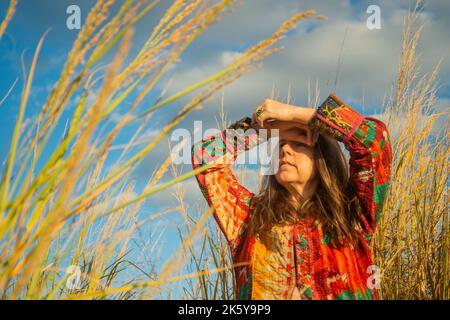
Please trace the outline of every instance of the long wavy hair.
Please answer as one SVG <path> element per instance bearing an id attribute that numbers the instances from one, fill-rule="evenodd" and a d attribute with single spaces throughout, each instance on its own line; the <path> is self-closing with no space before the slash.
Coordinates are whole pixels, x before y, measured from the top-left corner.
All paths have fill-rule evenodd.
<path id="1" fill-rule="evenodd" d="M 250 221 L 250 226 L 255 234 L 266 231 L 276 224 L 282 224 L 293 223 L 296 218 L 310 217 L 315 225 L 320 225 L 324 234 L 328 236 L 332 245 L 339 246 L 347 240 L 354 244 L 358 238 L 358 228 L 362 225 L 359 214 L 360 205 L 350 180 L 347 161 L 337 141 L 320 134 L 314 147 L 315 173 L 319 180 L 317 190 L 311 198 L 306 200 L 299 194 L 292 194 L 276 181 L 275 175 L 269 175 L 264 177 L 259 195 L 254 198 L 253 212 Z"/>

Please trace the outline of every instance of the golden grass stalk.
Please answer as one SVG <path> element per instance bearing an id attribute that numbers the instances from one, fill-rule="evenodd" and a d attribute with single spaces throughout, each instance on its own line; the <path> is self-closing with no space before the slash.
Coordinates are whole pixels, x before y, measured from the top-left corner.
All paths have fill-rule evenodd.
<path id="1" fill-rule="evenodd" d="M 168 68 L 203 31 L 222 17 L 234 1 L 224 0 L 212 5 L 210 1 L 192 2 L 176 1 L 131 61 L 125 63 L 132 40 L 133 26 L 160 1 L 127 0 L 123 2 L 116 13 L 112 15 L 114 0 L 99 0 L 91 9 L 67 57 L 59 78 L 39 112 L 31 118 L 24 119 L 28 97 L 32 94 L 32 81 L 43 37 L 39 43 L 28 74 L 5 168 L 1 170 L 0 203 L 0 292 L 3 299 L 115 298 L 124 299 L 138 296 L 153 297 L 160 284 L 184 278 L 171 276 L 185 263 L 185 258 L 175 253 L 158 275 L 151 273 L 152 281 L 120 277 L 121 272 L 128 267 L 140 268 L 129 259 L 130 243 L 139 227 L 143 224 L 141 208 L 148 197 L 194 175 L 197 171 L 187 173 L 160 184 L 171 161 L 166 160 L 146 187 L 139 189 L 134 182 L 136 170 L 145 158 L 151 155 L 156 145 L 190 113 L 199 108 L 219 90 L 254 68 L 254 64 L 280 49 L 272 47 L 293 24 L 285 26 L 268 43 L 246 53 L 224 70 L 177 93 L 159 103 L 144 106 L 142 102 L 155 87 Z M 140 132 L 150 127 L 150 114 L 194 92 L 194 98 L 187 103 L 165 123 L 156 137 L 144 144 L 134 144 Z M 135 124 L 139 129 L 129 140 L 117 161 L 113 162 L 116 138 Z M 49 140 L 56 131 L 64 111 L 70 115 L 58 145 L 50 148 Z M 70 277 L 67 271 L 70 265 L 80 267 L 83 276 L 78 287 L 69 289 L 66 284 Z M 189 247 L 204 224 L 201 218 L 182 244 L 182 248 Z M 110 115 L 125 110 L 125 115 L 111 127 Z M 146 115 L 143 122 L 133 114 L 138 110 Z M 152 214 L 147 220 L 157 219 L 162 214 Z M 107 53 L 114 53 L 112 61 L 107 60 Z M 126 100 L 132 97 L 135 92 L 131 107 Z M 139 83 L 142 89 L 136 92 Z"/>
<path id="2" fill-rule="evenodd" d="M 418 60 L 416 51 L 423 25 L 419 24 L 419 9 L 420 1 L 417 1 L 415 9 L 408 15 L 403 34 L 401 58 L 396 85 L 387 104 L 386 110 L 384 115 L 392 136 L 393 156 L 393 169 L 392 184 L 389 189 L 375 240 L 376 263 L 382 271 L 380 296 L 384 299 L 450 299 L 449 272 L 449 255 L 450 223 L 448 207 L 448 181 L 449 129 L 448 124 L 449 109 L 435 111 L 437 88 L 436 79 L 439 69 L 439 64 L 427 75 L 420 75 L 418 68 Z"/>
<path id="3" fill-rule="evenodd" d="M 381 287 L 379 291 L 380 299 L 450 299 L 450 294 L 450 219 L 448 207 L 448 186 L 449 172 L 448 168 L 449 142 L 449 108 L 442 110 L 435 110 L 437 99 L 437 78 L 440 63 L 427 75 L 420 74 L 418 68 L 417 48 L 423 26 L 419 22 L 419 12 L 420 0 L 406 19 L 402 45 L 402 58 L 399 66 L 398 77 L 382 118 L 387 124 L 391 133 L 391 140 L 393 151 L 392 183 L 389 189 L 374 241 L 375 264 L 381 269 Z M 232 265 L 226 244 L 222 246 L 224 240 L 220 231 L 214 232 L 214 226 L 212 231 L 205 234 L 198 248 L 189 248 L 193 267 L 199 273 L 210 265 Z M 235 285 L 231 268 L 222 273 L 222 278 L 207 275 L 190 282 L 185 290 L 188 299 L 235 299 L 234 294 L 229 292 L 228 283 Z M 308 83 L 308 105 L 317 106 L 319 102 L 319 89 L 317 84 L 315 98 L 310 96 L 311 89 Z M 196 221 L 185 211 L 189 221 Z M 208 248 L 208 241 L 212 241 L 212 246 Z M 223 262 L 219 262 L 221 257 L 226 257 Z M 179 203 L 184 202 L 179 195 Z M 190 224 L 185 223 L 187 231 Z"/>
<path id="4" fill-rule="evenodd" d="M 10 1 L 6 14 L 5 18 L 3 20 L 0 25 L 0 40 L 1 40 L 4 33 L 5 33 L 6 29 L 14 14 L 17 4 L 17 0 L 10 0 Z"/>

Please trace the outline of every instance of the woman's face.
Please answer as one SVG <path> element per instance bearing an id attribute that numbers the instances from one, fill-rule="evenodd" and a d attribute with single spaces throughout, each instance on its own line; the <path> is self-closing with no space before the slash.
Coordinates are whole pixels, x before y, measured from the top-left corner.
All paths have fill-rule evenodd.
<path id="1" fill-rule="evenodd" d="M 277 182 L 288 189 L 295 184 L 305 185 L 312 180 L 315 179 L 316 173 L 314 151 L 314 143 L 312 143 L 307 130 L 296 128 L 290 128 L 286 129 L 281 129 L 279 133 L 280 143 L 279 148 L 279 165 L 277 173 L 275 175 Z"/>
<path id="2" fill-rule="evenodd" d="M 314 151 L 312 147 L 306 145 L 301 142 L 280 139 L 279 167 L 275 176 L 278 183 L 284 186 L 287 184 L 291 184 L 296 183 L 305 184 L 314 177 L 315 167 Z"/>

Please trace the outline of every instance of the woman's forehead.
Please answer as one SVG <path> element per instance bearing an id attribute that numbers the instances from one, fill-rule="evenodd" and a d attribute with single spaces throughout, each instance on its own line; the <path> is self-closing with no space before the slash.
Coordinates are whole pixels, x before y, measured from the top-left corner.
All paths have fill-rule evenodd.
<path id="1" fill-rule="evenodd" d="M 279 130 L 279 135 L 282 136 L 291 135 L 289 136 L 296 135 L 306 135 L 307 133 L 307 129 L 296 127 L 290 127 L 292 128 L 283 129 Z"/>
<path id="2" fill-rule="evenodd" d="M 285 141 L 296 141 L 296 139 L 304 137 L 305 139 L 307 136 L 307 135 L 306 131 L 302 131 L 298 130 L 300 131 L 292 131 L 288 132 L 282 131 L 279 132 L 279 139 Z"/>

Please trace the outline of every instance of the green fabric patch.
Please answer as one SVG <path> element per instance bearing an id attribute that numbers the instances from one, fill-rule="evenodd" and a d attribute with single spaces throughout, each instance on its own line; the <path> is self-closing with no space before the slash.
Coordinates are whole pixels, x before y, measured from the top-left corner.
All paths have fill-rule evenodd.
<path id="1" fill-rule="evenodd" d="M 313 292 L 311 288 L 304 285 L 302 285 L 302 294 L 304 298 L 311 298 L 313 296 Z"/>
<path id="2" fill-rule="evenodd" d="M 374 216 L 375 222 L 378 222 L 380 218 L 381 214 L 381 211 L 377 210 L 379 211 L 376 211 Z"/>
<path id="3" fill-rule="evenodd" d="M 389 181 L 385 183 L 374 187 L 374 202 L 378 205 L 375 214 L 375 221 L 378 222 L 383 208 L 385 196 L 386 196 L 387 189 L 389 185 Z"/>
<path id="4" fill-rule="evenodd" d="M 330 241 L 330 236 L 328 234 L 324 234 L 326 235 L 323 235 L 321 242 L 324 244 L 328 244 Z"/>
<path id="5" fill-rule="evenodd" d="M 380 204 L 382 203 L 385 197 L 387 189 L 389 185 L 389 184 L 387 181 L 386 183 L 379 185 L 375 186 L 374 189 L 374 199 L 375 203 Z"/>
<path id="6" fill-rule="evenodd" d="M 372 238 L 372 235 L 368 233 L 364 233 L 363 236 L 365 238 L 366 242 L 370 242 Z"/>
<path id="7" fill-rule="evenodd" d="M 211 143 L 215 142 L 215 141 L 217 138 L 213 139 L 211 139 L 209 140 L 203 141 L 201 145 L 203 148 L 207 148 Z"/>
<path id="8" fill-rule="evenodd" d="M 355 299 L 355 298 L 352 292 L 348 290 L 345 290 L 340 294 L 336 296 L 336 300 L 351 300 Z"/>
<path id="9" fill-rule="evenodd" d="M 357 290 L 355 294 L 355 299 L 358 300 L 367 300 L 366 295 L 365 295 L 359 290 Z"/>
<path id="10" fill-rule="evenodd" d="M 368 287 L 365 293 L 365 294 L 360 290 L 358 290 L 355 294 L 357 300 L 373 300 L 374 298 L 372 290 L 371 291 Z"/>
<path id="11" fill-rule="evenodd" d="M 244 198 L 242 199 L 244 203 L 245 202 L 247 206 L 251 206 L 250 205 L 252 198 L 250 197 L 246 198 Z"/>
<path id="12" fill-rule="evenodd" d="M 369 300 L 373 300 L 374 298 L 373 291 L 371 289 L 367 289 L 366 292 L 366 299 Z"/>
<path id="13" fill-rule="evenodd" d="M 239 299 L 243 300 L 247 300 L 251 299 L 251 295 L 252 279 L 252 275 L 250 274 L 248 282 L 243 284 L 240 286 L 239 295 Z"/>
<path id="14" fill-rule="evenodd" d="M 349 290 L 344 291 L 339 295 L 335 298 L 338 300 L 373 300 L 373 292 L 369 289 L 366 290 L 366 293 L 364 293 L 360 290 L 359 289 L 354 293 L 353 293 Z"/>
<path id="15" fill-rule="evenodd" d="M 354 137 L 356 137 L 363 145 L 367 147 L 371 146 L 374 140 L 376 131 L 374 122 L 366 118 L 363 122 L 354 133 Z M 363 132 L 362 128 L 366 128 L 366 133 Z"/>
<path id="16" fill-rule="evenodd" d="M 300 250 L 304 250 L 308 248 L 308 243 L 306 239 L 304 238 L 302 234 L 298 234 L 300 242 L 297 245 Z"/>

